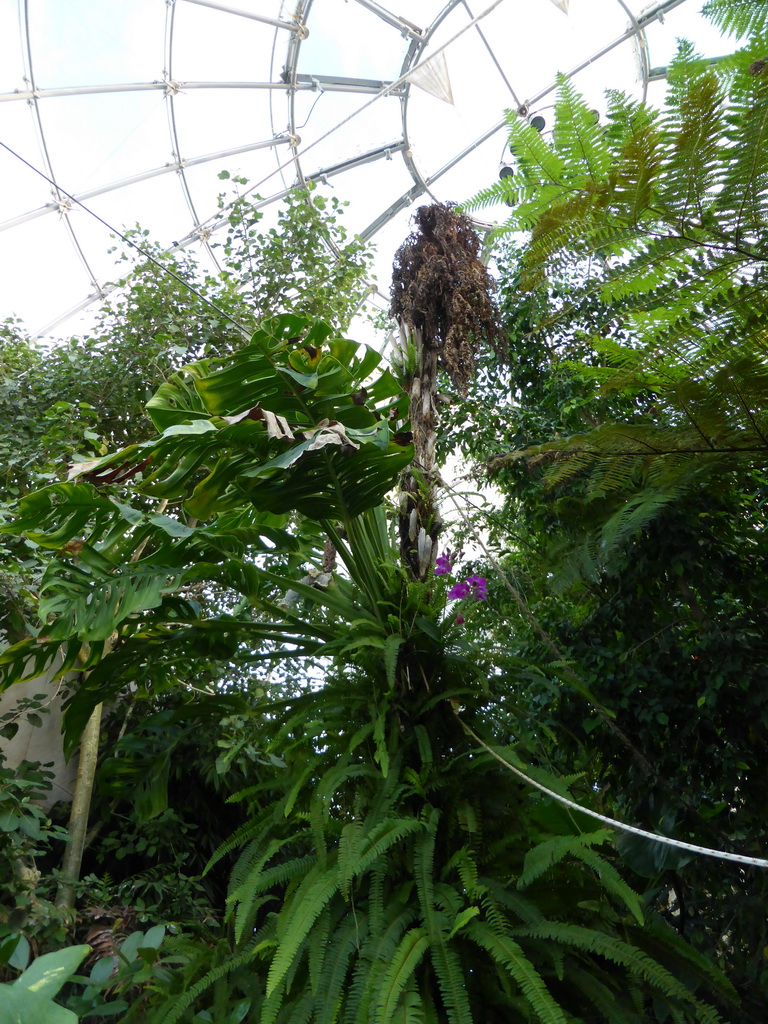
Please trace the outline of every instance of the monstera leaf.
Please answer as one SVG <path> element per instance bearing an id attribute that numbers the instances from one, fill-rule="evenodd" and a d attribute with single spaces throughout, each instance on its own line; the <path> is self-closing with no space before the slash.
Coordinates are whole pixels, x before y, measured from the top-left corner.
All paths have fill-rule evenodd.
<path id="1" fill-rule="evenodd" d="M 77 465 L 72 474 L 102 485 L 134 478 L 140 492 L 171 500 L 183 499 L 188 513 L 201 521 L 249 502 L 261 511 L 277 514 L 298 512 L 315 520 L 352 517 L 379 503 L 412 457 L 411 446 L 396 443 L 388 425 L 403 394 L 389 370 L 380 371 L 381 355 L 346 339 L 330 338 L 330 327 L 285 314 L 255 334 L 251 343 L 222 365 L 208 361 L 191 364 L 164 384 L 147 406 L 161 436 L 101 459 Z"/>
<path id="2" fill-rule="evenodd" d="M 232 638 L 241 630 L 275 650 L 314 653 L 330 638 L 304 632 L 297 622 L 274 628 L 281 611 L 270 596 L 280 584 L 270 553 L 282 559 L 280 572 L 289 573 L 322 545 L 322 534 L 331 531 L 337 543 L 336 523 L 354 533 L 353 520 L 380 504 L 412 457 L 412 445 L 397 442 L 390 428 L 403 392 L 376 351 L 333 335 L 330 327 L 287 314 L 265 325 L 244 348 L 225 361 L 195 362 L 172 376 L 147 405 L 160 435 L 97 460 L 75 464 L 68 481 L 51 485 L 21 500 L 19 518 L 0 530 L 26 535 L 37 544 L 54 552 L 41 585 L 40 613 L 42 634 L 0 654 L 0 687 L 46 667 L 66 650 L 65 664 L 95 669 L 94 652 L 117 633 L 124 653 L 152 645 L 152 637 L 182 642 L 176 656 L 184 659 L 188 636 L 198 647 L 203 635 L 199 606 L 185 597 L 185 586 L 223 585 L 241 595 L 243 606 L 265 608 L 265 621 L 256 625 L 250 612 L 220 633 Z M 93 671 L 94 685 L 111 687 L 112 679 Z M 161 499 L 162 508 L 152 507 L 152 498 Z"/>

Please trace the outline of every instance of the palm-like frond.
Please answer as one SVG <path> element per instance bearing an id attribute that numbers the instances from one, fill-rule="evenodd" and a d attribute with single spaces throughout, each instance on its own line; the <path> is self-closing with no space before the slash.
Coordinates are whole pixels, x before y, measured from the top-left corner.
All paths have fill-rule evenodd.
<path id="1" fill-rule="evenodd" d="M 492 469 L 521 458 L 543 467 L 546 484 L 560 490 L 578 480 L 587 500 L 612 510 L 603 532 L 604 545 L 618 543 L 644 526 L 665 505 L 687 490 L 734 468 L 764 464 L 768 454 L 768 326 L 764 241 L 768 227 L 768 165 L 764 158 L 768 118 L 768 74 L 762 38 L 756 34 L 743 50 L 714 68 L 683 43 L 670 68 L 666 107 L 658 113 L 619 94 L 611 94 L 606 123 L 597 126 L 570 83 L 560 83 L 551 142 L 510 114 L 510 142 L 518 165 L 514 176 L 478 195 L 470 205 L 485 206 L 506 196 L 517 204 L 499 234 L 526 229 L 530 237 L 522 256 L 521 289 L 537 288 L 543 281 L 573 280 L 569 302 L 534 331 L 553 332 L 579 309 L 601 305 L 601 335 L 587 317 L 579 326 L 599 354 L 595 366 L 566 364 L 565 371 L 597 394 L 636 398 L 637 416 L 625 422 L 608 421 L 583 433 L 495 457 Z M 708 7 L 729 29 L 755 31 L 765 23 L 765 5 L 722 1 Z"/>

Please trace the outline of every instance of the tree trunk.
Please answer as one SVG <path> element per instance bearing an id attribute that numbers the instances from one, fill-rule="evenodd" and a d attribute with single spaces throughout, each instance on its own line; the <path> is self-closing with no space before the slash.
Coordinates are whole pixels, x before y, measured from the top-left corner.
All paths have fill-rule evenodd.
<path id="1" fill-rule="evenodd" d="M 87 830 L 90 807 L 99 751 L 99 741 L 102 712 L 102 705 L 98 704 L 94 710 L 83 732 L 80 747 L 78 771 L 68 828 L 69 838 L 62 865 L 62 877 L 58 888 L 56 902 L 59 907 L 70 910 L 74 905 L 75 887 L 80 877 L 81 864 Z"/>
<path id="2" fill-rule="evenodd" d="M 422 581 L 426 579 L 435 562 L 437 551 L 437 540 L 441 527 L 436 501 L 437 475 L 435 464 L 436 430 L 436 401 L 438 352 L 425 341 L 420 331 L 407 329 L 401 322 L 401 335 L 405 347 L 410 343 L 416 351 L 416 369 L 409 386 L 410 421 L 414 447 L 414 460 L 403 476 L 400 497 L 399 527 L 401 556 L 415 580 Z"/>

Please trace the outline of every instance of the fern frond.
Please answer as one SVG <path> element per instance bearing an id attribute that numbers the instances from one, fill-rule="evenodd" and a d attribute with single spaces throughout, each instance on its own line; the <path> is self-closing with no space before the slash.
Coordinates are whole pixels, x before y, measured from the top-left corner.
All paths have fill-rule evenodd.
<path id="1" fill-rule="evenodd" d="M 652 986 L 666 997 L 694 1007 L 698 1013 L 697 1024 L 722 1024 L 717 1012 L 711 1007 L 697 1001 L 688 988 L 663 967 L 637 948 L 613 936 L 574 924 L 554 922 L 546 922 L 533 928 L 513 930 L 513 935 L 518 938 L 538 939 L 574 948 L 588 954 L 596 954 L 623 967 L 629 972 Z"/>
<path id="2" fill-rule="evenodd" d="M 499 936 L 483 922 L 473 921 L 465 928 L 465 933 L 470 939 L 489 953 L 496 964 L 507 970 L 540 1020 L 544 1024 L 568 1024 L 566 1016 L 547 988 L 541 976 L 516 942 L 507 936 Z"/>
<path id="3" fill-rule="evenodd" d="M 517 880 L 517 889 L 523 889 L 568 855 L 580 856 L 582 848 L 605 843 L 611 841 L 612 833 L 606 829 L 601 829 L 591 833 L 584 833 L 580 835 L 555 836 L 538 844 L 526 853 L 523 871 Z"/>
<path id="4" fill-rule="evenodd" d="M 430 951 L 432 962 L 440 991 L 448 1024 L 473 1024 L 473 1015 L 467 992 L 467 982 L 459 956 L 449 945 L 440 929 L 429 928 Z"/>
<path id="5" fill-rule="evenodd" d="M 197 998 L 213 986 L 216 981 L 230 974 L 239 967 L 248 963 L 256 953 L 256 949 L 251 947 L 242 953 L 211 969 L 196 983 L 179 996 L 169 1001 L 159 1008 L 158 1024 L 178 1024 L 184 1015 L 187 1009 L 193 1005 Z"/>
<path id="6" fill-rule="evenodd" d="M 229 893 L 227 898 L 229 904 L 238 904 L 246 912 L 248 906 L 258 894 L 275 886 L 282 886 L 292 879 L 305 875 L 316 864 L 316 859 L 311 855 L 305 855 L 277 864 L 271 868 L 262 868 L 267 857 L 259 858 L 249 870 L 243 881 L 233 890 Z"/>
<path id="7" fill-rule="evenodd" d="M 763 35 L 768 34 L 768 0 L 709 0 L 704 5 L 702 13 L 724 32 L 730 33 L 738 36 L 747 35 Z"/>
<path id="8" fill-rule="evenodd" d="M 569 979 L 574 985 L 595 1008 L 602 1019 L 608 1021 L 612 1024 L 643 1024 L 642 1018 L 630 1007 L 626 1006 L 622 1000 L 617 999 L 616 992 L 607 987 L 592 971 L 584 970 L 572 964 L 569 967 Z"/>
<path id="9" fill-rule="evenodd" d="M 298 889 L 289 903 L 283 907 L 278 924 L 279 945 L 274 955 L 267 979 L 266 994 L 268 999 L 275 993 L 284 980 L 303 941 L 329 901 L 338 889 L 338 881 L 335 870 L 330 869 L 318 877 L 310 877 Z"/>
<path id="10" fill-rule="evenodd" d="M 575 853 L 576 857 L 592 869 L 598 877 L 606 891 L 621 901 L 628 909 L 640 926 L 644 925 L 644 916 L 641 898 L 627 883 L 612 864 L 591 848 L 582 848 Z"/>
<path id="11" fill-rule="evenodd" d="M 368 932 L 367 917 L 356 913 L 347 916 L 332 937 L 325 961 L 323 975 L 318 986 L 317 997 L 316 1024 L 335 1024 L 339 1020 L 343 1004 L 343 995 L 350 970 L 350 962 L 355 952 L 366 939 Z"/>
<path id="12" fill-rule="evenodd" d="M 429 942 L 425 929 L 416 926 L 404 934 L 392 958 L 377 997 L 374 1013 L 374 1024 L 390 1024 L 394 1017 L 402 992 L 410 980 L 418 964 L 429 947 Z"/>
<path id="13" fill-rule="evenodd" d="M 337 865 L 341 892 L 345 900 L 349 899 L 350 889 L 352 880 L 358 868 L 360 852 L 365 831 L 364 825 L 361 820 L 347 823 L 343 826 L 339 842 L 337 858 Z"/>

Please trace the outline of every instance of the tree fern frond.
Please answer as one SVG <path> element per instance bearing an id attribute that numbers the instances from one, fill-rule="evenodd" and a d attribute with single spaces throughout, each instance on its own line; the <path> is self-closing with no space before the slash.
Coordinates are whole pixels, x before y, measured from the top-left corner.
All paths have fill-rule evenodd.
<path id="1" fill-rule="evenodd" d="M 738 36 L 755 35 L 764 35 L 768 33 L 768 0 L 709 0 L 704 5 L 702 13 L 724 32 L 730 33 Z"/>
<path id="2" fill-rule="evenodd" d="M 606 181 L 614 170 L 614 160 L 601 126 L 593 111 L 577 91 L 571 78 L 559 74 L 556 106 L 555 135 L 555 147 L 564 158 L 569 177 L 583 173 L 587 179 L 594 181 Z"/>

